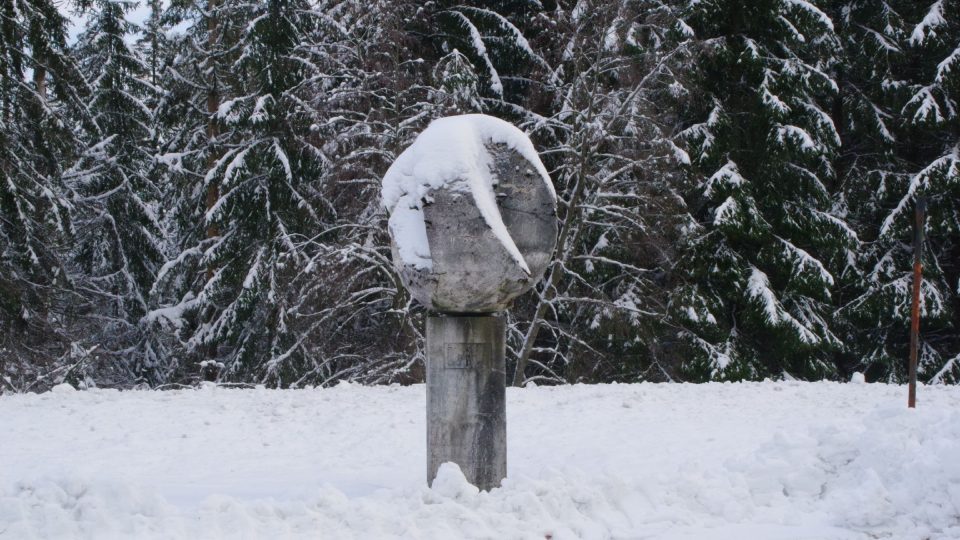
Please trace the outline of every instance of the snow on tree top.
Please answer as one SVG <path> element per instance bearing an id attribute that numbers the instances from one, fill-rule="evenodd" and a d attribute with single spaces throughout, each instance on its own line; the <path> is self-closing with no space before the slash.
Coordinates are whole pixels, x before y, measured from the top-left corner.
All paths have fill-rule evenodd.
<path id="1" fill-rule="evenodd" d="M 491 144 L 503 144 L 519 153 L 536 169 L 555 202 L 556 195 L 548 174 L 528 136 L 518 128 L 498 118 L 480 114 L 467 114 L 434 120 L 395 161 L 385 174 L 382 184 L 382 205 L 390 214 L 389 227 L 402 263 L 423 269 L 431 269 L 432 265 L 422 206 L 430 191 L 441 188 L 470 194 L 487 224 L 504 247 L 522 268 L 529 273 L 527 265 L 506 228 L 496 204 L 494 188 L 498 181 L 492 170 L 492 159 L 487 146 Z"/>

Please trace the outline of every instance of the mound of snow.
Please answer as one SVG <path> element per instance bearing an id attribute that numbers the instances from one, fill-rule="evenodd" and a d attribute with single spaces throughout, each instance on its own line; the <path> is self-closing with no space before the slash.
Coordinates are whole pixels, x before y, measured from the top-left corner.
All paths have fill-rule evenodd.
<path id="1" fill-rule="evenodd" d="M 492 171 L 492 162 L 487 146 L 491 144 L 503 144 L 519 153 L 533 165 L 555 200 L 556 195 L 548 174 L 529 138 L 518 128 L 498 118 L 480 114 L 468 114 L 434 120 L 394 162 L 385 174 L 382 183 L 382 205 L 390 214 L 389 227 L 402 263 L 421 269 L 433 268 L 422 208 L 423 202 L 431 190 L 442 188 L 471 195 L 482 216 L 497 238 L 518 265 L 529 273 L 527 265 L 505 226 L 497 206 L 494 189 L 497 180 Z"/>
<path id="2" fill-rule="evenodd" d="M 862 372 L 854 372 L 851 377 L 850 382 L 856 384 L 862 384 L 866 383 L 865 376 Z"/>
<path id="3" fill-rule="evenodd" d="M 434 480 L 431 485 L 431 489 L 441 495 L 450 498 L 461 499 L 477 495 L 480 491 L 477 487 L 470 484 L 457 464 L 450 462 L 441 464 L 441 465 Z"/>
<path id="4" fill-rule="evenodd" d="M 55 393 L 69 393 L 76 392 L 76 389 L 68 383 L 64 382 L 51 387 L 51 391 Z"/>

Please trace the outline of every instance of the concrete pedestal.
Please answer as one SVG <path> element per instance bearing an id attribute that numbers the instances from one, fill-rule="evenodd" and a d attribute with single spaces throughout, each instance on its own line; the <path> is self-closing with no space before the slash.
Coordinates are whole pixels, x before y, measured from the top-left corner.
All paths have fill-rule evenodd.
<path id="1" fill-rule="evenodd" d="M 428 483 L 432 483 L 441 464 L 449 461 L 459 465 L 467 480 L 482 490 L 488 490 L 499 486 L 502 479 L 506 477 L 506 426 L 505 403 L 505 323 L 503 318 L 492 315 L 468 316 L 429 316 L 427 322 L 427 391 L 427 469 Z"/>

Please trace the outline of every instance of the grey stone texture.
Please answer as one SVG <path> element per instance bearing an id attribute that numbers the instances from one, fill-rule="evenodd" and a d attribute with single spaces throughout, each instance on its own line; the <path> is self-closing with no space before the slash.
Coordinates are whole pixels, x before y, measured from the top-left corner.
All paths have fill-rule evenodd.
<path id="1" fill-rule="evenodd" d="M 530 270 L 530 274 L 525 273 L 491 231 L 469 193 L 463 193 L 442 189 L 431 191 L 423 209 L 433 267 L 429 271 L 400 263 L 395 244 L 393 258 L 404 283 L 414 298 L 432 310 L 445 313 L 491 313 L 505 310 L 513 299 L 533 287 L 542 276 L 552 256 L 557 236 L 556 203 L 534 166 L 519 153 L 503 144 L 491 144 L 486 147 L 490 153 L 497 182 L 495 189 L 497 204 L 506 227 Z"/>
<path id="2" fill-rule="evenodd" d="M 467 480 L 482 490 L 488 490 L 499 486 L 507 471 L 505 395 L 505 323 L 503 317 L 491 315 L 469 316 L 430 316 L 427 320 L 427 372 L 426 383 L 427 405 L 427 480 L 431 485 L 441 464 L 450 461 L 459 465 Z"/>

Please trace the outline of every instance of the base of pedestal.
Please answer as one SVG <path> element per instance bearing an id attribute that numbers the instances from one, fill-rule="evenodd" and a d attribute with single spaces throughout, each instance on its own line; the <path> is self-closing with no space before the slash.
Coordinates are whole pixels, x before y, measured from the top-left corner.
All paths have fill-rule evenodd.
<path id="1" fill-rule="evenodd" d="M 427 371 L 426 384 L 427 406 L 427 480 L 432 483 L 441 464 L 447 462 L 457 463 L 470 483 L 485 491 L 497 487 L 506 476 L 506 425 L 505 402 L 505 323 L 503 318 L 493 315 L 471 316 L 430 316 L 427 320 Z"/>

